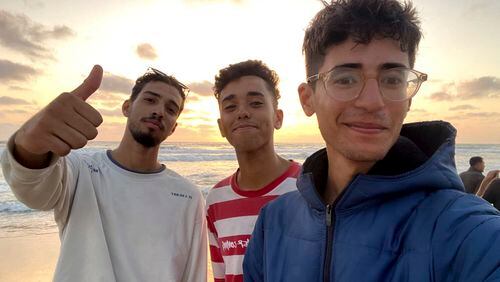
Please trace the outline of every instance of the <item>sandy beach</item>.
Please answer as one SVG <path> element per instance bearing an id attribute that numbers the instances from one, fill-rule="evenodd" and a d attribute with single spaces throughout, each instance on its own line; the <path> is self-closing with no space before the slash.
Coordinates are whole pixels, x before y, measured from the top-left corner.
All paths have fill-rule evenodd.
<path id="1" fill-rule="evenodd" d="M 39 235 L 29 235 L 18 237 L 14 237 L 0 238 L 0 251 L 1 255 L 0 270 L 0 281 L 5 282 L 19 282 L 17 281 L 31 282 L 52 281 L 52 277 L 54 272 L 59 252 L 60 243 L 58 233 L 50 233 Z"/>
<path id="2" fill-rule="evenodd" d="M 0 238 L 0 282 L 44 282 L 52 281 L 53 274 L 55 269 L 59 252 L 60 243 L 58 233 L 51 233 L 39 235 L 30 235 L 15 237 Z M 213 281 L 213 277 L 210 263 L 208 263 L 208 281 Z"/>

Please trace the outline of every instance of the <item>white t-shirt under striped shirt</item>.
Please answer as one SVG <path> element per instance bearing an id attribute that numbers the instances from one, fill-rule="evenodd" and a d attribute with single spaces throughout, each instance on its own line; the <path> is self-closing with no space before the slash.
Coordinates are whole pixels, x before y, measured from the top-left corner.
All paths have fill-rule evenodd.
<path id="1" fill-rule="evenodd" d="M 207 220 L 209 232 L 209 241 L 213 272 L 215 282 L 226 281 L 243 281 L 242 268 L 243 258 L 257 219 L 260 209 L 270 201 L 287 192 L 296 190 L 296 179 L 300 171 L 301 166 L 297 163 L 292 161 L 288 169 L 280 176 L 266 186 L 256 191 L 244 191 L 240 189 L 236 180 L 237 172 L 216 184 L 210 191 L 207 197 Z"/>

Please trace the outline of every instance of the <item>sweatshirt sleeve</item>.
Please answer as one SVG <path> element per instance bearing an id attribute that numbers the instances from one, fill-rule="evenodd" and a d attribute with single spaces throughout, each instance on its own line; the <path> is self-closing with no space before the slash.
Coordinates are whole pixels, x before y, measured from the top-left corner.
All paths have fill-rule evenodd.
<path id="1" fill-rule="evenodd" d="M 463 195 L 455 200 L 443 213 L 436 225 L 437 233 L 434 240 L 434 268 L 436 272 L 435 277 L 437 281 L 496 281 L 500 280 L 500 212 L 478 197 L 467 195 Z"/>
<path id="2" fill-rule="evenodd" d="M 198 199 L 195 224 L 192 237 L 188 260 L 184 273 L 182 281 L 191 282 L 207 282 L 207 231 L 205 215 L 205 211 L 203 197 L 200 192 Z"/>
<path id="3" fill-rule="evenodd" d="M 66 223 L 69 212 L 71 196 L 74 191 L 76 176 L 74 170 L 68 169 L 68 166 L 74 166 L 78 159 L 73 158 L 71 165 L 68 157 L 61 158 L 53 156 L 48 167 L 43 169 L 30 169 L 23 166 L 14 159 L 13 155 L 14 141 L 14 135 L 9 140 L 5 149 L 1 157 L 1 162 L 4 178 L 11 188 L 17 199 L 27 206 L 33 209 L 44 210 L 54 210 L 55 219 L 61 231 Z"/>
<path id="4" fill-rule="evenodd" d="M 261 210 L 252 234 L 251 239 L 247 248 L 244 259 L 243 264 L 243 273 L 245 282 L 257 282 L 264 281 L 264 240 L 265 236 L 264 231 L 264 222 L 266 211 L 266 206 L 261 209 Z"/>

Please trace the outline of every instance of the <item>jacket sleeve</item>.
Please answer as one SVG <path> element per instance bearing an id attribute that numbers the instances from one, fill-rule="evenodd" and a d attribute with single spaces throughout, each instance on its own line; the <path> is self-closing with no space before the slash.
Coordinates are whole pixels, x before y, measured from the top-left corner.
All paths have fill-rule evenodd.
<path id="1" fill-rule="evenodd" d="M 436 225 L 437 232 L 436 237 L 433 243 L 435 250 L 433 260 L 436 273 L 436 281 L 496 281 L 500 280 L 500 212 L 480 198 L 469 195 L 463 195 L 455 200 L 442 214 Z"/>
<path id="2" fill-rule="evenodd" d="M 264 222 L 266 211 L 266 207 L 263 207 L 260 212 L 257 221 L 244 257 L 243 266 L 244 282 L 251 282 L 264 281 L 264 242 L 265 238 L 264 229 Z"/>
<path id="3" fill-rule="evenodd" d="M 27 206 L 33 209 L 44 210 L 54 210 L 55 219 L 61 231 L 66 224 L 69 213 L 71 199 L 75 189 L 75 180 L 78 174 L 78 170 L 74 169 L 79 161 L 77 156 L 60 158 L 53 156 L 51 161 L 48 167 L 43 169 L 30 169 L 23 166 L 14 159 L 13 155 L 14 141 L 14 135 L 9 140 L 1 158 L 1 162 L 4 178 L 11 188 L 16 198 Z"/>
<path id="4" fill-rule="evenodd" d="M 225 282 L 225 266 L 224 262 L 218 241 L 218 237 L 216 229 L 215 230 L 214 219 L 210 215 L 207 209 L 207 220 L 208 232 L 209 246 L 211 258 L 211 264 L 214 280 L 216 282 Z"/>
<path id="5" fill-rule="evenodd" d="M 182 281 L 189 282 L 207 282 L 207 231 L 205 214 L 204 201 L 200 191 L 198 199 L 195 223 L 193 231 L 190 249 L 187 262 Z"/>

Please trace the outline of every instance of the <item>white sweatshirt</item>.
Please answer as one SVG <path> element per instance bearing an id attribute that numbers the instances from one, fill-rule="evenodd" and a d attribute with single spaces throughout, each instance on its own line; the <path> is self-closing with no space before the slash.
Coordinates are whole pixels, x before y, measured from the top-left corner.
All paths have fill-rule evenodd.
<path id="1" fill-rule="evenodd" d="M 160 172 L 147 174 L 131 172 L 115 164 L 104 151 L 88 155 L 76 151 L 64 158 L 54 158 L 48 168 L 35 170 L 23 167 L 12 157 L 13 139 L 11 137 L 1 159 L 4 176 L 18 199 L 29 207 L 42 210 L 54 210 L 54 215 L 60 231 L 61 247 L 60 254 L 53 281 L 206 281 L 207 254 L 206 231 L 203 197 L 199 189 L 180 175 L 166 168 Z"/>

